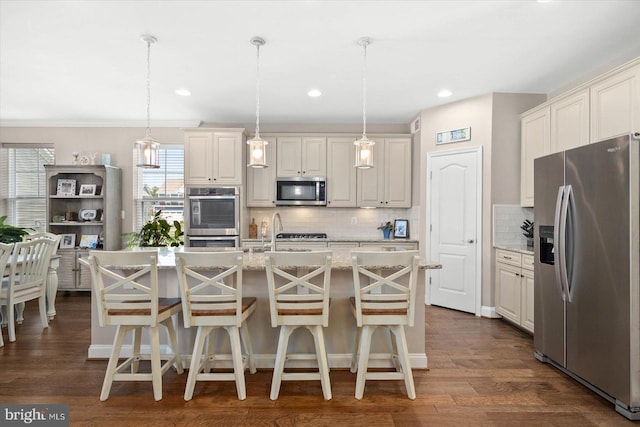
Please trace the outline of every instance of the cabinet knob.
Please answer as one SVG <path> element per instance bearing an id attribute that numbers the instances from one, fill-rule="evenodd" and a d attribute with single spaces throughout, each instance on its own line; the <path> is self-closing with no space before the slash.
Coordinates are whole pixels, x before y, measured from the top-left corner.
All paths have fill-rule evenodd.
<path id="1" fill-rule="evenodd" d="M 470 239 L 469 241 L 468 239 L 468 243 L 472 244 L 473 243 L 476 241 L 474 239 Z"/>

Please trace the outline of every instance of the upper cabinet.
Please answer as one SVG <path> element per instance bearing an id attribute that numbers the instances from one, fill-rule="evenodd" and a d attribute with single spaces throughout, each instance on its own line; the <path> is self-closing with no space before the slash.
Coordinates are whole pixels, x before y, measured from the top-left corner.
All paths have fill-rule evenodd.
<path id="1" fill-rule="evenodd" d="M 244 129 L 212 129 L 200 128 L 185 130 L 185 185 L 241 185 L 245 167 L 243 160 Z"/>
<path id="2" fill-rule="evenodd" d="M 356 195 L 357 188 L 356 183 L 355 153 L 355 137 L 327 137 L 327 206 L 332 207 L 356 207 L 357 200 Z"/>
<path id="3" fill-rule="evenodd" d="M 623 135 L 640 130 L 640 64 L 628 70 L 615 74 L 591 86 L 591 142 L 596 142 Z"/>
<path id="4" fill-rule="evenodd" d="M 247 207 L 275 207 L 275 191 L 276 169 L 275 165 L 277 160 L 275 155 L 276 151 L 276 137 L 261 137 L 269 143 L 266 146 L 266 156 L 268 167 L 262 168 L 247 167 L 247 189 L 246 193 L 247 201 Z M 247 150 L 250 148 L 247 144 Z"/>
<path id="5" fill-rule="evenodd" d="M 584 145 L 589 144 L 589 90 L 585 89 L 553 103 L 550 106 L 550 123 L 551 135 L 550 142 L 551 152 L 557 152 Z"/>
<path id="6" fill-rule="evenodd" d="M 374 139 L 375 143 L 373 152 L 375 168 L 367 169 L 358 169 L 357 174 L 357 207 L 385 207 L 402 208 L 411 207 L 411 169 L 412 163 L 411 158 L 412 146 L 410 137 L 390 138 Z"/>
<path id="7" fill-rule="evenodd" d="M 534 166 L 534 159 L 550 153 L 550 110 L 548 106 L 522 117 L 521 126 L 521 206 L 533 206 L 534 190 L 533 170 Z"/>
<path id="8" fill-rule="evenodd" d="M 277 151 L 276 155 L 277 177 L 325 177 L 327 173 L 327 155 L 326 148 L 327 146 L 326 137 L 308 136 L 309 137 L 293 136 L 283 136 L 277 138 Z"/>

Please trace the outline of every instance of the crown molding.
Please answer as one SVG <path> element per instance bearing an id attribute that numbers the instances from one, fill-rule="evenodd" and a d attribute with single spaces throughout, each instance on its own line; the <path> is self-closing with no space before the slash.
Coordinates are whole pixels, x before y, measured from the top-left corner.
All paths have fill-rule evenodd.
<path id="1" fill-rule="evenodd" d="M 61 120 L 59 121 L 54 120 L 0 120 L 0 127 L 58 127 L 103 128 L 115 127 L 130 128 L 146 128 L 147 124 L 146 121 L 68 121 Z M 200 126 L 202 120 L 163 120 L 161 121 L 152 121 L 151 128 L 196 128 Z"/>

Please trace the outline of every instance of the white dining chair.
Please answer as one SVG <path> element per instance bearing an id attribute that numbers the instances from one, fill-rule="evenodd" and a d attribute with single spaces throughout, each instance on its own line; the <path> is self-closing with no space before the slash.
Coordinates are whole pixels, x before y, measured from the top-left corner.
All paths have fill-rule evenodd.
<path id="1" fill-rule="evenodd" d="M 353 251 L 352 256 L 352 264 L 355 296 L 350 298 L 352 311 L 357 323 L 358 331 L 351 366 L 351 372 L 357 373 L 355 396 L 359 400 L 363 398 L 366 380 L 404 380 L 408 397 L 413 400 L 416 396 L 404 327 L 414 325 L 416 286 L 419 261 L 418 251 L 382 252 L 365 252 Z M 383 328 L 389 331 L 391 338 L 391 347 L 389 353 L 370 353 L 372 337 L 377 328 Z M 369 359 L 390 360 L 396 372 L 368 371 Z"/>
<path id="2" fill-rule="evenodd" d="M 280 330 L 270 396 L 272 400 L 278 399 L 281 381 L 320 380 L 324 398 L 329 401 L 332 397 L 328 364 L 324 339 L 323 328 L 328 326 L 330 298 L 331 251 L 322 251 L 318 252 L 265 252 L 265 261 L 272 328 L 280 326 Z M 306 328 L 313 335 L 316 354 L 291 354 L 287 353 L 290 335 L 298 328 Z M 284 372 L 285 361 L 294 360 L 315 360 L 318 365 L 318 372 Z"/>
<path id="3" fill-rule="evenodd" d="M 183 372 L 182 362 L 172 318 L 182 310 L 180 298 L 158 298 L 158 280 L 157 253 L 148 251 L 135 252 L 127 251 L 91 251 L 88 260 L 91 271 L 94 293 L 97 304 L 97 312 L 100 326 L 116 325 L 117 329 L 100 396 L 101 402 L 108 399 L 113 381 L 151 381 L 155 400 L 162 400 L 162 377 L 173 364 L 179 374 Z M 159 324 L 167 328 L 172 354 L 160 354 Z M 119 360 L 124 339 L 129 332 L 133 332 L 132 355 L 119 365 Z M 150 354 L 141 353 L 141 337 L 143 327 L 150 331 Z M 139 372 L 139 360 L 151 360 L 151 373 Z M 130 373 L 123 372 L 129 367 Z"/>
<path id="4" fill-rule="evenodd" d="M 48 328 L 48 321 L 46 309 L 46 280 L 51 254 L 54 249 L 54 241 L 45 237 L 28 241 L 15 243 L 13 249 L 8 277 L 3 280 L 3 285 L 0 294 L 0 306 L 5 305 L 9 339 L 10 343 L 16 341 L 16 332 L 15 328 L 16 322 L 16 305 L 37 299 L 39 303 L 39 310 L 43 328 Z"/>
<path id="5" fill-rule="evenodd" d="M 242 400 L 246 399 L 246 392 L 244 371 L 248 365 L 251 374 L 256 372 L 247 320 L 256 309 L 256 297 L 243 297 L 243 252 L 196 253 L 176 253 L 176 268 L 182 301 L 184 328 L 197 327 L 197 331 L 184 396 L 185 401 L 192 400 L 196 381 L 235 381 L 238 399 Z M 229 336 L 231 347 L 231 354 L 214 353 L 214 340 L 215 332 L 220 329 L 225 330 Z M 223 372 L 212 372 L 217 361 L 227 361 L 232 360 L 233 373 Z M 246 356 L 242 352 L 241 344 L 245 345 Z"/>
<path id="6" fill-rule="evenodd" d="M 56 256 L 62 237 L 62 235 L 46 232 L 37 232 L 35 233 L 27 234 L 22 237 L 22 241 L 27 241 L 42 238 L 50 239 L 54 241 L 54 248 L 51 256 Z M 46 289 L 46 297 L 47 313 L 51 312 L 51 306 L 52 306 L 56 296 L 58 285 L 57 274 L 48 275 L 47 279 L 52 283 L 47 284 Z M 24 302 L 16 307 L 16 323 L 21 324 L 23 320 Z M 49 321 L 53 320 L 53 316 L 49 316 Z"/>
<path id="7" fill-rule="evenodd" d="M 4 278 L 5 274 L 8 274 L 7 267 L 8 269 L 8 260 L 10 256 L 13 251 L 14 245 L 6 243 L 0 243 L 0 289 L 4 284 Z M 0 312 L 0 347 L 4 346 L 1 328 L 4 321 L 1 310 Z"/>

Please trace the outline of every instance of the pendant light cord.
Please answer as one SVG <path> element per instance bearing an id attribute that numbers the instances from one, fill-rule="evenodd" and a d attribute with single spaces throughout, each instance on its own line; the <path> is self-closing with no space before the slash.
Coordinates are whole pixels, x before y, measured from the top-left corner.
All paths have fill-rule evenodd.
<path id="1" fill-rule="evenodd" d="M 260 44 L 256 43 L 256 75 L 256 130 L 254 138 L 259 139 L 260 138 L 259 133 L 259 124 L 260 118 L 259 114 L 260 92 Z"/>
<path id="2" fill-rule="evenodd" d="M 151 93 L 150 79 L 151 75 L 150 58 L 151 45 L 151 41 L 147 39 L 147 118 L 146 139 L 148 140 L 151 138 L 150 133 L 150 115 Z"/>
<path id="3" fill-rule="evenodd" d="M 367 49 L 368 41 L 364 41 L 362 44 L 364 49 L 363 62 L 363 138 L 366 138 L 366 74 L 367 66 L 366 68 L 367 62 Z"/>

